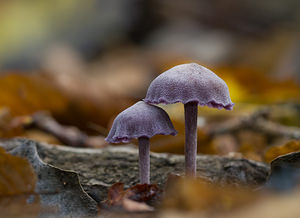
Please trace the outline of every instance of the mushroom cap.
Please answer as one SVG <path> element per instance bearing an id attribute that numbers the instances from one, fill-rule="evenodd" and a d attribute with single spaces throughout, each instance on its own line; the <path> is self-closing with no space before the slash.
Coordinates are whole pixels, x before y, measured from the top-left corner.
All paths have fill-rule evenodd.
<path id="1" fill-rule="evenodd" d="M 128 143 L 131 139 L 136 138 L 145 137 L 150 138 L 155 135 L 176 135 L 177 131 L 175 130 L 171 121 L 168 115 L 162 108 L 152 105 L 146 103 L 142 101 L 140 101 L 135 104 L 122 112 L 116 117 L 114 121 L 111 129 L 106 139 L 105 140 L 110 143 Z"/>
<path id="2" fill-rule="evenodd" d="M 164 72 L 152 81 L 148 89 L 146 97 L 144 100 L 146 103 L 157 104 L 161 103 L 166 104 L 171 104 L 180 102 L 184 104 L 191 102 L 196 102 L 202 106 L 207 106 L 220 109 L 224 108 L 228 110 L 232 110 L 234 104 L 231 101 L 228 88 L 225 82 L 213 72 L 206 68 L 195 63 L 178 65 Z"/>

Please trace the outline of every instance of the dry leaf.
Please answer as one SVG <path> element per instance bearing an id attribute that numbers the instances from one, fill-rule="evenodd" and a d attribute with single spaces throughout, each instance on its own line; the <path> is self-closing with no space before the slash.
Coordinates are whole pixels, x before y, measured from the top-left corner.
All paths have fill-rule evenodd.
<path id="1" fill-rule="evenodd" d="M 121 209 L 120 208 L 130 212 L 135 211 L 152 211 L 153 209 L 152 207 L 146 204 L 147 203 L 157 199 L 160 192 L 157 186 L 156 185 L 140 184 L 134 186 L 128 189 L 124 190 L 124 184 L 122 183 L 117 183 L 113 185 L 109 188 L 108 194 L 108 198 L 105 203 L 109 206 Z"/>
<path id="2" fill-rule="evenodd" d="M 28 161 L 20 157 L 13 156 L 10 154 L 6 153 L 4 149 L 0 147 L 0 203 L 1 217 L 20 217 L 37 216 L 40 210 L 39 201 L 39 197 L 34 193 L 36 182 L 36 176 L 31 166 Z M 28 201 L 30 197 L 34 200 Z"/>
<path id="3" fill-rule="evenodd" d="M 6 153 L 4 149 L 0 147 L 0 196 L 22 195 L 23 194 L 33 194 L 34 192 L 36 181 L 36 177 L 34 172 L 31 166 L 28 161 L 20 157 L 16 157 Z"/>
<path id="4" fill-rule="evenodd" d="M 202 180 L 196 179 L 185 179 L 178 178 L 174 181 L 169 183 L 167 188 L 166 193 L 162 206 L 165 209 L 172 209 L 190 211 L 208 211 L 212 212 L 229 211 L 247 204 L 253 201 L 256 197 L 255 193 L 251 192 L 250 189 L 244 188 L 240 188 L 232 186 L 222 186 L 208 183 Z"/>
<path id="5" fill-rule="evenodd" d="M 30 75 L 20 74 L 7 73 L 0 76 L 0 105 L 8 108 L 13 116 L 18 115 L 27 115 L 39 110 L 48 110 L 54 113 L 60 113 L 66 109 L 68 104 L 68 99 L 57 89 L 48 81 L 38 76 L 29 74 Z"/>
<path id="6" fill-rule="evenodd" d="M 277 146 L 273 146 L 267 149 L 264 156 L 265 161 L 269 163 L 276 158 L 281 155 L 287 154 L 292 152 L 299 151 L 300 149 L 300 143 L 299 141 L 295 141 L 293 140 L 283 145 Z"/>
<path id="7" fill-rule="evenodd" d="M 144 203 L 140 202 L 138 202 L 125 198 L 123 201 L 123 206 L 126 211 L 133 212 L 138 212 L 153 211 L 154 209 L 154 208 Z"/>

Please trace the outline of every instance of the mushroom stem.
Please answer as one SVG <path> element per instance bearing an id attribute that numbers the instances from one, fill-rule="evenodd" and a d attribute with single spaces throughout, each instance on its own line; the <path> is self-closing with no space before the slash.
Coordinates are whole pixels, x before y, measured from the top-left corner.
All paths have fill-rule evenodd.
<path id="1" fill-rule="evenodd" d="M 196 166 L 197 146 L 197 118 L 198 106 L 197 102 L 189 102 L 184 105 L 185 119 L 185 169 L 186 175 L 195 177 L 196 173 Z"/>
<path id="2" fill-rule="evenodd" d="M 139 165 L 140 183 L 143 184 L 150 184 L 150 149 L 149 138 L 145 137 L 140 137 L 139 139 L 138 137 L 139 145 Z"/>

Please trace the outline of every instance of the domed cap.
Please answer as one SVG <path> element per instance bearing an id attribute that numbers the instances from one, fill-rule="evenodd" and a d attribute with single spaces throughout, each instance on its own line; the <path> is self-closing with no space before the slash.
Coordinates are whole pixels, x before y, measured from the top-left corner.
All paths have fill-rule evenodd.
<path id="1" fill-rule="evenodd" d="M 152 105 L 150 105 L 142 101 L 140 101 L 135 104 L 122 112 L 116 117 L 114 121 L 111 129 L 106 139 L 105 140 L 110 143 L 125 143 L 129 142 L 133 138 L 145 137 L 150 138 L 155 135 L 176 135 L 177 131 L 175 130 L 171 121 L 168 115 L 164 110 L 159 107 Z"/>
<path id="2" fill-rule="evenodd" d="M 228 110 L 232 109 L 234 104 L 231 101 L 228 88 L 225 82 L 213 72 L 206 68 L 195 63 L 189 63 L 176 66 L 166 71 L 153 80 L 148 89 L 146 97 L 144 100 L 147 103 L 157 104 L 162 103 L 167 104 L 171 104 L 179 102 L 185 104 L 189 102 L 196 102 L 202 106 L 207 106 L 220 109 L 224 108 Z"/>

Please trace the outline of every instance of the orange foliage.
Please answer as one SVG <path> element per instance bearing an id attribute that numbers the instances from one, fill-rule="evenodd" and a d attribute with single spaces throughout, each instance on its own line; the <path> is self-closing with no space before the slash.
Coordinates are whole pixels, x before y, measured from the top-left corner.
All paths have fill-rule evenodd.
<path id="1" fill-rule="evenodd" d="M 249 190 L 230 186 L 222 187 L 218 185 L 210 184 L 201 180 L 197 179 L 176 179 L 176 181 L 172 181 L 167 188 L 165 199 L 162 204 L 164 208 L 170 208 L 178 210 L 195 211 L 204 211 L 217 212 L 214 210 L 223 211 L 230 211 L 252 202 L 257 196 Z"/>
<path id="2" fill-rule="evenodd" d="M 300 150 L 300 141 L 291 141 L 283 145 L 277 146 L 273 146 L 268 149 L 265 153 L 264 158 L 266 162 L 270 163 L 271 161 L 279 156 L 293 152 L 298 151 Z"/>
<path id="3" fill-rule="evenodd" d="M 0 147 L 0 196 L 18 195 L 25 194 L 30 194 L 34 193 L 35 186 L 36 182 L 36 177 L 34 172 L 31 166 L 28 161 L 20 157 L 10 155 L 10 154 L 6 153 L 4 149 Z"/>
<path id="4" fill-rule="evenodd" d="M 237 67 L 233 68 L 227 67 L 218 68 L 215 72 L 225 80 L 228 84 L 231 95 L 237 94 L 232 92 L 243 92 L 243 96 L 239 99 L 234 99 L 232 100 L 246 102 L 271 103 L 292 100 L 299 100 L 300 88 L 296 81 L 291 79 L 281 80 L 277 80 L 270 75 L 248 67 Z M 231 87 L 231 80 L 237 81 L 239 89 L 237 90 Z"/>
<path id="5" fill-rule="evenodd" d="M 54 113 L 58 113 L 64 111 L 67 106 L 67 98 L 63 94 L 53 87 L 50 82 L 43 79 L 39 77 L 31 75 L 13 74 L 5 74 L 0 77 L 0 107 L 6 107 L 10 109 L 12 115 L 26 115 L 35 112 L 39 110 L 48 110 Z"/>

